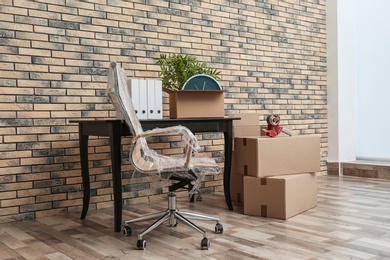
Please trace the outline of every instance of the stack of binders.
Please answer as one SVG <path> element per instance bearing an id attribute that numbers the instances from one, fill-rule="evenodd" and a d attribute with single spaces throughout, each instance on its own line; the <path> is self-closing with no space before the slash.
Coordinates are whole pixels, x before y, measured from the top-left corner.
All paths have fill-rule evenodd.
<path id="1" fill-rule="evenodd" d="M 161 80 L 145 79 L 130 79 L 129 84 L 130 92 L 135 110 L 137 115 L 140 120 L 145 119 L 162 119 L 163 115 L 162 110 L 162 84 Z"/>

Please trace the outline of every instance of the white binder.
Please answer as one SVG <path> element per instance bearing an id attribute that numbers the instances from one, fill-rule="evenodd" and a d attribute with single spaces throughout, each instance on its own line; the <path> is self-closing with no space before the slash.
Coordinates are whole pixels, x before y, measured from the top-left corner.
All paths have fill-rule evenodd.
<path id="1" fill-rule="evenodd" d="M 150 79 L 148 79 L 147 81 L 146 79 L 147 85 L 147 118 L 150 119 L 155 119 L 156 112 L 155 103 L 155 81 Z"/>
<path id="2" fill-rule="evenodd" d="M 162 103 L 162 81 L 160 80 L 156 80 L 155 79 L 154 84 L 155 93 L 154 91 L 155 111 L 155 119 L 161 119 L 163 118 Z"/>
<path id="3" fill-rule="evenodd" d="M 139 80 L 137 79 L 130 79 L 129 82 L 130 92 L 132 99 L 133 104 L 135 112 L 136 112 L 137 116 L 139 115 L 140 107 L 140 97 Z"/>
<path id="4" fill-rule="evenodd" d="M 147 119 L 147 97 L 148 96 L 147 91 L 147 87 L 146 80 L 139 80 L 139 108 L 140 106 L 138 117 L 140 119 Z"/>

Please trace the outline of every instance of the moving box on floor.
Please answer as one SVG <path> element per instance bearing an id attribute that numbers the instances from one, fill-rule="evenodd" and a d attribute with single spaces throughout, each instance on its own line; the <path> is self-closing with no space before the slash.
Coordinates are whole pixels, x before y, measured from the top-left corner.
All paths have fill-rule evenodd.
<path id="1" fill-rule="evenodd" d="M 305 173 L 303 174 L 285 175 L 259 178 L 250 176 L 244 176 L 244 214 L 271 218 L 286 219 L 301 213 L 314 207 L 317 205 L 317 182 L 315 173 Z"/>
<path id="2" fill-rule="evenodd" d="M 280 136 L 273 138 L 267 136 L 255 137 L 234 137 L 235 157 L 235 169 L 236 173 L 255 177 L 261 177 L 312 172 L 316 172 L 320 171 L 320 135 L 313 135 Z"/>
<path id="3" fill-rule="evenodd" d="M 236 118 L 240 118 L 240 120 L 233 120 L 233 138 L 235 137 L 250 136 L 259 136 L 261 135 L 261 131 L 259 121 L 259 114 L 255 113 L 236 113 L 232 114 L 229 114 L 228 117 Z M 234 141 L 233 144 L 232 150 L 234 151 Z"/>
<path id="4" fill-rule="evenodd" d="M 238 203 L 243 203 L 243 178 L 244 176 L 240 174 L 237 174 L 235 168 L 235 153 L 233 150 L 232 155 L 231 169 L 230 182 L 230 186 L 231 200 Z"/>

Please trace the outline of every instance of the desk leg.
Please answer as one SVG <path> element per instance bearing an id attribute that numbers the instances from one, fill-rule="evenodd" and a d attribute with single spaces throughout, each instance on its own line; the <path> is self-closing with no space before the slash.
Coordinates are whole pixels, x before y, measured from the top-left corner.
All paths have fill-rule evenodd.
<path id="1" fill-rule="evenodd" d="M 224 138 L 225 148 L 224 146 L 225 151 L 224 172 L 223 184 L 224 188 L 225 200 L 227 204 L 229 210 L 233 210 L 230 191 L 230 175 L 231 171 L 232 151 L 232 140 L 233 136 L 232 123 L 230 120 L 228 123 L 228 131 L 224 133 Z"/>
<path id="2" fill-rule="evenodd" d="M 112 128 L 110 132 L 111 159 L 112 165 L 113 186 L 114 198 L 114 218 L 115 232 L 119 232 L 121 228 L 122 214 L 122 195 L 121 172 L 121 121 L 112 123 Z"/>
<path id="3" fill-rule="evenodd" d="M 88 139 L 89 139 L 88 135 L 83 135 L 82 124 L 79 124 L 79 140 L 80 152 L 81 170 L 83 186 L 83 206 L 82 208 L 81 219 L 85 219 L 86 216 L 88 211 L 90 198 L 90 187 L 89 170 L 88 163 L 89 165 L 88 156 Z"/>

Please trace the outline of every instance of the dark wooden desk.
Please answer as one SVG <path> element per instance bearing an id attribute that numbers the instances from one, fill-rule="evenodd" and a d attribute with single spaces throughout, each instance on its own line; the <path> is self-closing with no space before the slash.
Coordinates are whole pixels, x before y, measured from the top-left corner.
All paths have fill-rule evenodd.
<path id="1" fill-rule="evenodd" d="M 90 135 L 95 136 L 108 136 L 110 140 L 114 198 L 114 215 L 115 231 L 119 232 L 121 228 L 122 214 L 122 193 L 121 170 L 121 136 L 130 136 L 131 134 L 127 125 L 122 120 L 72 120 L 71 122 L 79 124 L 79 135 L 80 149 L 81 169 L 84 192 L 82 213 L 81 214 L 81 219 L 85 218 L 88 211 L 90 196 L 90 185 L 88 161 L 88 140 Z M 223 186 L 224 186 L 225 199 L 229 210 L 233 210 L 230 193 L 230 177 L 232 150 L 232 139 L 233 135 L 232 128 L 232 121 L 239 118 L 196 118 L 192 119 L 172 119 L 150 120 L 140 120 L 144 130 L 150 130 L 157 127 L 161 128 L 178 125 L 182 125 L 188 127 L 193 133 L 206 132 L 223 132 L 224 136 L 224 147 L 225 153 Z"/>

